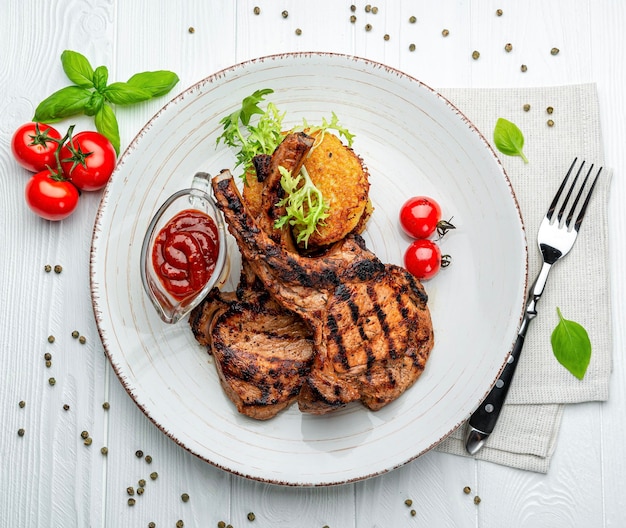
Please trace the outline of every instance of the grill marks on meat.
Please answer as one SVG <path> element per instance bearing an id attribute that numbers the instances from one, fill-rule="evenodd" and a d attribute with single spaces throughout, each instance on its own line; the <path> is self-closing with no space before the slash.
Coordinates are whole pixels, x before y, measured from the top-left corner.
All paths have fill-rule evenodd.
<path id="1" fill-rule="evenodd" d="M 248 212 L 228 170 L 213 179 L 213 188 L 219 206 L 247 264 L 273 298 L 285 309 L 300 316 L 312 333 L 314 346 L 313 364 L 298 398 L 299 407 L 304 412 L 319 414 L 329 412 L 350 402 L 360 400 L 370 409 L 377 410 L 395 399 L 417 380 L 423 371 L 434 341 L 426 294 L 421 284 L 402 268 L 381 263 L 373 253 L 367 250 L 360 236 L 351 234 L 321 257 L 305 257 L 289 250 L 269 237 Z"/>

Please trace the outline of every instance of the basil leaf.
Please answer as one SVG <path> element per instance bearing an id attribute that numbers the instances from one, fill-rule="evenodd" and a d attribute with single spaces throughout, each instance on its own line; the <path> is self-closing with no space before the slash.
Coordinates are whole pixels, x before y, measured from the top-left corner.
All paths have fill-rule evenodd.
<path id="1" fill-rule="evenodd" d="M 68 78 L 79 87 L 88 88 L 95 86 L 93 82 L 94 71 L 87 58 L 76 51 L 66 50 L 62 53 L 61 58 L 62 66 Z"/>
<path id="2" fill-rule="evenodd" d="M 511 156 L 520 156 L 526 164 L 528 161 L 522 150 L 524 145 L 524 136 L 520 129 L 513 123 L 503 118 L 499 118 L 496 123 L 493 135 L 496 148 L 503 154 Z"/>
<path id="3" fill-rule="evenodd" d="M 134 86 L 127 83 L 117 82 L 106 87 L 102 92 L 105 98 L 114 104 L 123 105 L 131 104 L 141 102 L 152 98 L 151 92 L 145 89 Z"/>
<path id="4" fill-rule="evenodd" d="M 109 139 L 117 154 L 119 155 L 120 145 L 120 140 L 118 123 L 115 115 L 111 107 L 107 104 L 103 104 L 99 111 L 95 115 L 94 119 L 97 131 Z"/>
<path id="5" fill-rule="evenodd" d="M 591 358 L 591 343 L 586 330 L 579 324 L 573 321 L 568 320 L 563 317 L 559 308 L 557 306 L 557 311 L 559 318 L 559 322 L 551 336 L 551 341 L 553 352 L 557 360 L 571 373 L 581 381 L 585 374 Z"/>
<path id="6" fill-rule="evenodd" d="M 40 103 L 36 109 L 33 121 L 49 123 L 71 116 L 81 113 L 90 100 L 92 91 L 86 88 L 82 88 L 77 86 L 68 86 L 57 91 Z"/>
<path id="7" fill-rule="evenodd" d="M 149 91 L 153 97 L 157 97 L 167 93 L 178 83 L 179 79 L 175 73 L 165 70 L 158 70 L 160 71 L 144 72 L 133 75 L 127 82 L 127 84 Z"/>
<path id="8" fill-rule="evenodd" d="M 93 76 L 93 82 L 96 90 L 101 91 L 106 87 L 108 80 L 108 70 L 106 66 L 98 66 L 95 70 Z"/>
<path id="9" fill-rule="evenodd" d="M 85 115 L 89 116 L 93 116 L 97 114 L 100 110 L 104 103 L 104 97 L 99 92 L 95 91 L 91 94 L 89 102 L 85 106 L 84 111 Z"/>

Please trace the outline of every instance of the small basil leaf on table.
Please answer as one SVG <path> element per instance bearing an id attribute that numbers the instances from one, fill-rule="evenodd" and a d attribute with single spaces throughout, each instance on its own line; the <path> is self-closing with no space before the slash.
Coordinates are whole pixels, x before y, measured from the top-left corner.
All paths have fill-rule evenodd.
<path id="1" fill-rule="evenodd" d="M 522 158 L 526 164 L 529 162 L 523 152 L 524 142 L 524 138 L 523 134 L 517 125 L 503 118 L 499 118 L 496 123 L 493 135 L 496 148 L 503 154 L 511 156 L 518 156 Z"/>
<path id="2" fill-rule="evenodd" d="M 105 98 L 111 102 L 118 105 L 126 105 L 140 102 L 148 100 L 152 98 L 151 92 L 145 89 L 121 82 L 116 82 L 106 87 L 102 92 Z"/>
<path id="3" fill-rule="evenodd" d="M 91 98 L 92 90 L 76 86 L 68 86 L 57 91 L 41 102 L 36 109 L 33 121 L 39 122 L 50 123 L 81 113 Z"/>
<path id="4" fill-rule="evenodd" d="M 127 82 L 127 84 L 139 88 L 146 90 L 150 93 L 152 97 L 157 97 L 168 93 L 179 81 L 178 77 L 174 72 L 163 70 L 157 71 L 143 72 L 133 75 Z"/>
<path id="5" fill-rule="evenodd" d="M 559 322 L 551 336 L 551 341 L 553 352 L 557 360 L 571 373 L 577 378 L 582 380 L 585 374 L 589 364 L 591 356 L 591 343 L 587 332 L 583 326 L 576 322 L 564 318 L 559 308 L 557 307 Z"/>
<path id="6" fill-rule="evenodd" d="M 65 50 L 61 56 L 62 67 L 68 78 L 76 85 L 85 88 L 90 88 L 94 86 L 94 71 L 87 58 L 80 53 L 70 50 Z"/>

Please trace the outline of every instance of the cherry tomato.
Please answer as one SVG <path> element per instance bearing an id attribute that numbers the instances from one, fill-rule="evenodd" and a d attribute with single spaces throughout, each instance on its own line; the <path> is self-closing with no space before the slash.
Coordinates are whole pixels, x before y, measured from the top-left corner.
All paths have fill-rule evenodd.
<path id="1" fill-rule="evenodd" d="M 47 169 L 32 176 L 26 185 L 25 194 L 26 201 L 31 210 L 41 217 L 48 220 L 55 221 L 61 220 L 67 217 L 76 209 L 79 197 L 79 193 L 75 186 L 69 181 L 58 178 L 53 171 Z"/>
<path id="2" fill-rule="evenodd" d="M 442 257 L 440 249 L 438 245 L 432 241 L 427 239 L 416 239 L 408 248 L 404 256 L 404 266 L 412 275 L 421 280 L 426 280 L 436 276 L 442 265 Z"/>
<path id="3" fill-rule="evenodd" d="M 61 135 L 56 129 L 46 124 L 30 122 L 19 127 L 15 132 L 12 138 L 11 146 L 13 155 L 20 165 L 32 172 L 41 172 L 49 167 L 56 168 L 55 152 L 59 142 L 54 140 L 61 140 Z"/>
<path id="4" fill-rule="evenodd" d="M 61 164 L 65 174 L 75 186 L 84 191 L 94 191 L 100 189 L 106 185 L 116 165 L 116 152 L 109 140 L 104 136 L 94 131 L 83 131 L 72 137 L 62 148 L 60 154 Z"/>
<path id="5" fill-rule="evenodd" d="M 438 203 L 434 199 L 424 196 L 417 196 L 411 198 L 405 202 L 400 211 L 400 224 L 406 234 L 414 238 L 428 238 L 435 232 L 441 219 L 441 209 Z"/>

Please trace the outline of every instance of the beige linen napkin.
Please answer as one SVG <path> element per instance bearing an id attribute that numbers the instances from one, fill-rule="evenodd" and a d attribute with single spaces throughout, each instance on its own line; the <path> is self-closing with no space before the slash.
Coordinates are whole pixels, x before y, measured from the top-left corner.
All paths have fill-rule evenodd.
<path id="1" fill-rule="evenodd" d="M 608 265 L 608 223 L 607 212 L 610 171 L 605 168 L 590 204 L 576 244 L 569 255 L 553 267 L 546 289 L 538 305 L 538 315 L 529 328 L 519 365 L 497 427 L 476 458 L 508 466 L 546 473 L 555 448 L 565 404 L 607 400 L 611 368 L 612 339 Z M 440 93 L 460 109 L 493 146 L 493 129 L 498 118 L 503 117 L 517 124 L 525 136 L 524 152 L 530 163 L 525 164 L 522 159 L 498 153 L 515 191 L 525 224 L 529 259 L 529 287 L 540 269 L 541 260 L 536 241 L 538 227 L 556 190 L 575 157 L 600 167 L 604 164 L 597 92 L 595 83 L 555 87 L 508 89 L 440 89 Z M 591 361 L 584 379 L 579 381 L 555 360 L 549 337 L 558 322 L 557 306 L 565 317 L 581 324 L 587 329 L 592 345 Z M 468 456 L 464 447 L 465 424 L 437 447 L 439 451 Z"/>

